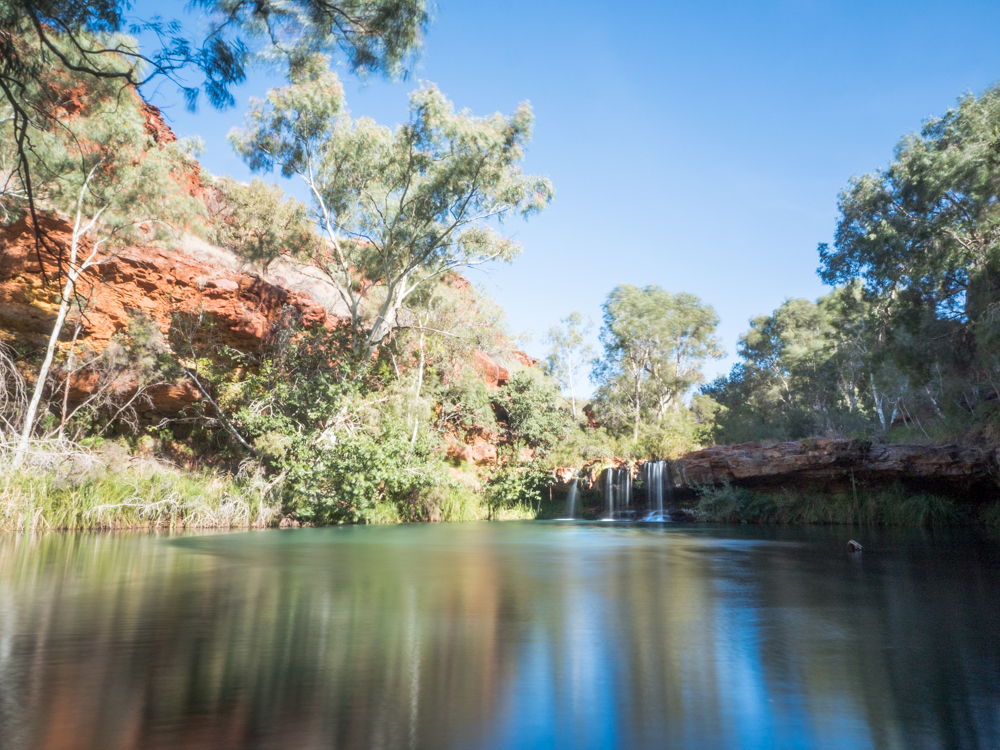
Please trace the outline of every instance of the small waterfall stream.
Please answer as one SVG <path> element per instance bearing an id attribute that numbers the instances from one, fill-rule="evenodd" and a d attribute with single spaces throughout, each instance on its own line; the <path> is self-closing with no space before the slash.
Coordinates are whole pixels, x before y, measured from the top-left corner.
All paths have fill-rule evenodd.
<path id="1" fill-rule="evenodd" d="M 567 508 L 566 513 L 568 519 L 576 519 L 576 509 L 578 489 L 579 472 L 575 472 L 571 483 L 567 497 Z"/>
<path id="2" fill-rule="evenodd" d="M 632 498 L 631 467 L 626 465 L 617 468 L 610 467 L 604 471 L 604 490 L 606 510 L 605 520 L 614 520 L 623 516 L 631 514 Z"/>
<path id="3" fill-rule="evenodd" d="M 668 507 L 673 505 L 673 479 L 671 473 L 669 461 L 648 461 L 643 465 L 642 474 L 646 492 L 648 511 L 645 520 L 650 521 L 670 521 L 669 513 L 665 513 L 665 499 Z"/>

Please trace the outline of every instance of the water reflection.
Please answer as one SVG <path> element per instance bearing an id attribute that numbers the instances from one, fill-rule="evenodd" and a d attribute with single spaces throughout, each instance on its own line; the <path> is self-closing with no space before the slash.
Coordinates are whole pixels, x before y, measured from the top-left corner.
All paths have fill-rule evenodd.
<path id="1" fill-rule="evenodd" d="M 603 525 L 510 523 L 282 531 L 171 538 L 118 535 L 0 536 L 0 746 L 6 748 L 311 748 L 730 747 L 959 748 L 1000 746 L 1000 571 L 997 542 L 965 532 L 935 537 L 867 533 L 863 558 L 845 554 L 843 530 L 645 529 Z"/>

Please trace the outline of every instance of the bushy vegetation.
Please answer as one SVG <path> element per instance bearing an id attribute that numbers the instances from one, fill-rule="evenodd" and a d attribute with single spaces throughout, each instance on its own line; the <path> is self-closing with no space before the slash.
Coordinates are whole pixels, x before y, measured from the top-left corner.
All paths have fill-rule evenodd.
<path id="1" fill-rule="evenodd" d="M 235 149 L 253 171 L 299 178 L 309 191 L 306 203 L 257 178 L 248 184 L 200 171 L 189 145 L 157 141 L 136 88 L 135 43 L 119 35 L 126 6 L 106 0 L 88 8 L 24 3 L 28 18 L 0 7 L 1 80 L 0 113 L 0 223 L 30 225 L 54 321 L 43 342 L 28 337 L 0 347 L 0 464 L 5 470 L 3 526 L 154 525 L 180 517 L 185 524 L 273 524 L 282 516 L 314 524 L 531 517 L 542 506 L 553 468 L 622 459 L 670 458 L 703 444 L 832 435 L 884 440 L 999 440 L 1000 264 L 996 239 L 1000 218 L 1000 88 L 971 98 L 901 142 L 889 167 L 854 180 L 842 195 L 835 246 L 820 245 L 821 276 L 836 289 L 816 302 L 794 299 L 752 322 L 739 344 L 740 362 L 727 377 L 705 384 L 703 365 L 719 355 L 714 308 L 689 293 L 622 284 L 605 301 L 598 356 L 586 345 L 590 324 L 574 312 L 547 334 L 551 350 L 542 368 L 522 364 L 497 306 L 460 274 L 471 266 L 513 259 L 522 249 L 503 229 L 505 219 L 535 215 L 554 198 L 551 183 L 520 168 L 534 123 L 529 105 L 483 118 L 459 110 L 430 83 L 411 94 L 408 120 L 394 128 L 349 116 L 343 88 L 328 59 L 333 48 L 346 50 L 353 69 L 395 73 L 416 46 L 427 16 L 423 1 L 358 0 L 343 8 L 297 0 L 289 4 L 257 3 L 259 19 L 234 11 L 226 31 L 201 57 L 182 46 L 151 62 L 154 76 L 200 67 L 212 101 L 223 104 L 255 52 L 280 60 L 288 81 L 250 104 L 245 126 L 230 135 Z M 105 348 L 91 351 L 84 340 L 94 290 L 107 283 L 100 266 L 129 245 L 174 242 L 183 233 L 199 234 L 263 274 L 283 263 L 331 289 L 331 323 L 310 326 L 289 306 L 257 346 L 236 349 L 204 309 L 178 309 L 169 324 L 136 311 Z M 766 522 L 942 523 L 963 518 L 948 500 L 890 492 L 815 499 L 723 488 L 703 492 L 700 509 L 706 518 Z M 101 465 L 114 445 L 134 458 L 153 444 L 162 461 L 128 459 L 120 471 L 87 469 L 71 482 L 63 465 Z M 156 389 L 185 387 L 200 395 L 184 414 L 155 414 Z M 497 460 L 477 468 L 464 463 L 464 441 L 478 435 L 500 450 Z M 597 389 L 589 405 L 579 404 L 578 389 L 588 367 Z M 81 38 L 107 45 L 100 62 L 93 56 Z M 196 472 L 189 477 L 162 464 L 167 458 Z M 281 50 L 265 41 L 281 29 Z M 311 20 L 291 30 L 291 18 Z"/>
<path id="2" fill-rule="evenodd" d="M 569 390 L 575 425 L 566 431 L 552 454 L 554 465 L 578 467 L 588 461 L 618 457 L 633 460 L 643 458 L 671 458 L 711 441 L 717 403 L 702 396 L 689 397 L 693 388 L 705 381 L 701 369 L 707 360 L 721 355 L 714 332 L 719 321 L 713 308 L 689 293 L 672 294 L 654 285 L 642 288 L 626 284 L 613 289 L 604 305 L 605 316 L 600 334 L 603 350 L 596 358 L 583 337 L 588 328 L 578 313 L 573 313 L 547 335 L 552 348 L 546 362 L 546 370 Z M 599 385 L 590 403 L 578 414 L 572 389 L 584 362 L 591 367 L 591 379 Z"/>
<path id="3" fill-rule="evenodd" d="M 960 523 L 992 523 L 993 508 L 981 509 L 962 505 L 952 499 L 924 493 L 914 493 L 897 484 L 889 488 L 873 490 L 861 489 L 840 493 L 797 491 L 759 492 L 726 484 L 720 487 L 701 488 L 695 510 L 698 517 L 706 521 L 767 524 L 840 524 L 926 526 L 936 526 Z"/>
<path id="4" fill-rule="evenodd" d="M 98 449 L 76 449 L 65 443 L 32 444 L 27 461 L 20 469 L 4 472 L 0 479 L 0 530 L 17 531 L 56 529 L 204 528 L 261 527 L 277 524 L 281 518 L 280 487 L 250 463 L 234 475 L 220 472 L 181 470 L 150 458 L 132 456 L 125 446 L 115 442 L 106 443 Z"/>
<path id="5" fill-rule="evenodd" d="M 1000 215 L 1000 152 L 996 136 L 1000 123 L 1000 89 L 992 88 L 979 97 L 968 95 L 945 115 L 928 119 L 920 133 L 904 137 L 888 167 L 852 180 L 840 197 L 840 217 L 834 246 L 820 245 L 821 278 L 839 288 L 816 302 L 790 298 L 771 315 L 754 319 L 740 342 L 741 364 L 702 390 L 721 405 L 716 440 L 727 441 L 792 439 L 817 434 L 877 436 L 888 440 L 929 442 L 984 439 L 996 443 L 1000 426 L 997 400 L 1000 381 L 1000 253 L 995 237 Z"/>
<path id="6" fill-rule="evenodd" d="M 66 48 L 4 102 L 11 107 L 26 102 L 44 116 L 21 124 L 17 114 L 0 122 L 3 164 L 22 164 L 9 173 L 2 199 L 5 226 L 42 208 L 50 218 L 70 220 L 71 243 L 39 237 L 61 306 L 44 350 L 23 339 L 1 357 L 4 430 L 0 431 L 0 459 L 29 495 L 67 506 L 57 525 L 104 525 L 107 507 L 115 524 L 158 523 L 163 517 L 196 513 L 182 500 L 180 475 L 105 472 L 63 492 L 48 457 L 66 454 L 82 459 L 112 444 L 137 455 L 148 444 L 187 467 L 214 466 L 222 483 L 251 471 L 268 483 L 272 509 L 307 524 L 523 516 L 539 493 L 543 475 L 525 456 L 545 456 L 556 442 L 566 416 L 557 392 L 545 376 L 519 373 L 499 308 L 458 274 L 461 268 L 514 257 L 521 249 L 499 226 L 507 216 L 526 217 L 544 208 L 554 192 L 548 180 L 524 174 L 519 166 L 533 126 L 530 106 L 523 104 L 510 116 L 477 117 L 455 108 L 430 84 L 412 94 L 410 121 L 394 129 L 349 119 L 341 85 L 323 53 L 346 42 L 359 54 L 355 68 L 392 71 L 415 44 L 414 34 L 426 18 L 422 4 L 362 2 L 329 30 L 321 25 L 341 11 L 318 8 L 285 60 L 288 82 L 251 104 L 246 126 L 231 139 L 253 170 L 279 169 L 307 181 L 312 201 L 307 206 L 259 179 L 247 185 L 200 171 L 185 144 L 155 143 L 128 67 L 134 51 L 122 39 L 99 72 L 73 39 L 107 40 L 122 8 L 109 3 L 42 34 Z M 278 259 L 322 278 L 334 291 L 341 322 L 309 327 L 289 308 L 258 348 L 237 350 L 221 342 L 227 332 L 203 309 L 177 309 L 165 334 L 161 322 L 139 313 L 99 352 L 87 349 L 85 334 L 91 290 L 104 282 L 99 266 L 128 244 L 175 241 L 181 232 L 197 232 L 263 272 Z M 454 477 L 445 450 L 472 428 L 488 430 L 505 449 L 500 463 L 466 481 Z M 201 397 L 181 415 L 156 415 L 152 395 L 161 387 L 194 388 Z M 487 383 L 475 357 L 508 364 L 514 376 L 497 391 Z M 403 35 L 373 49 L 353 24 L 381 24 Z M 15 25 L 27 45 L 45 46 L 45 40 L 0 13 L 0 24 Z M 31 508 L 12 486 L 11 519 Z M 27 131 L 34 145 L 25 152 L 21 140 Z M 249 33 L 237 18 L 232 33 Z M 55 505 L 41 514 L 52 523 Z M 73 383 L 87 382 L 82 398 Z"/>

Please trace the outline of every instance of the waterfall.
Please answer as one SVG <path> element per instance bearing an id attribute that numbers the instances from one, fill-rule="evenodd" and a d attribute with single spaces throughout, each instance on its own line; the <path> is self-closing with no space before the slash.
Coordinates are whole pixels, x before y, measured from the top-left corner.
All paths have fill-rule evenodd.
<path id="1" fill-rule="evenodd" d="M 575 472 L 571 483 L 567 498 L 567 516 L 570 520 L 576 518 L 576 506 L 578 486 L 579 472 Z"/>
<path id="2" fill-rule="evenodd" d="M 605 495 L 607 514 L 606 519 L 612 519 L 614 514 L 614 475 L 615 471 L 613 467 L 609 467 L 604 473 L 605 483 Z"/>
<path id="3" fill-rule="evenodd" d="M 664 497 L 669 505 L 673 505 L 673 481 L 669 461 L 647 461 L 643 467 L 643 477 L 645 485 L 648 509 L 647 520 L 658 521 L 669 520 L 664 511 Z"/>
<path id="4" fill-rule="evenodd" d="M 631 512 L 632 499 L 631 468 L 627 464 L 618 468 L 610 467 L 603 472 L 604 482 L 604 489 L 606 512 L 605 520 L 610 520 Z"/>

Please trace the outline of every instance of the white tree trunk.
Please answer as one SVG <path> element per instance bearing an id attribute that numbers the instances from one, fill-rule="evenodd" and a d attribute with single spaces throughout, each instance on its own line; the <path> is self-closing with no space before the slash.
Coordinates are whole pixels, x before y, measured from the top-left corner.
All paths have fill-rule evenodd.
<path id="1" fill-rule="evenodd" d="M 870 372 L 870 379 L 872 390 L 873 399 L 876 408 L 876 412 L 883 430 L 883 432 L 886 431 L 886 422 L 883 407 L 883 396 L 878 391 L 875 385 L 874 379 L 874 375 Z"/>
<path id="2" fill-rule="evenodd" d="M 59 311 L 50 336 L 44 359 L 37 377 L 31 400 L 25 415 L 20 437 L 15 450 L 13 465 L 15 469 L 20 467 L 23 463 L 31 437 L 36 417 L 37 411 L 53 360 L 56 347 L 69 310 L 73 289 L 79 273 L 71 270 L 68 275 L 66 284 L 62 292 Z"/>
<path id="3" fill-rule="evenodd" d="M 572 351 L 570 350 L 567 355 L 568 369 L 567 367 L 569 382 L 569 387 L 571 394 L 571 409 L 574 422 L 577 420 L 577 412 L 575 402 L 575 397 L 573 375 L 573 370 Z"/>
<path id="4" fill-rule="evenodd" d="M 413 409 L 413 414 L 414 424 L 411 439 L 411 447 L 415 445 L 418 432 L 419 421 L 417 411 L 421 391 L 424 372 L 425 362 L 424 350 L 425 334 L 424 330 L 421 330 L 419 342 L 419 362 L 418 377 L 415 390 Z"/>

